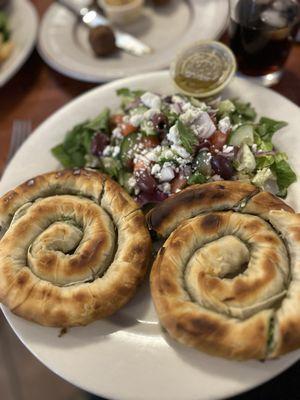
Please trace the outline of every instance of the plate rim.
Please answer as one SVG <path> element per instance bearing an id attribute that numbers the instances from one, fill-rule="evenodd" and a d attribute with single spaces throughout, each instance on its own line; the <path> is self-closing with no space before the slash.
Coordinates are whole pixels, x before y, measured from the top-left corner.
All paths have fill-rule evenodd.
<path id="1" fill-rule="evenodd" d="M 86 98 L 96 93 L 106 89 L 110 90 L 119 85 L 127 85 L 135 80 L 146 79 L 152 79 L 159 76 L 164 77 L 169 77 L 169 73 L 166 71 L 156 71 L 137 75 L 132 77 L 120 79 L 101 86 L 99 86 L 88 91 L 75 98 L 52 114 L 41 124 L 34 130 L 33 135 L 46 128 L 47 124 L 58 118 L 65 113 L 67 109 L 72 108 L 76 102 L 80 103 Z M 14 329 L 12 321 L 10 319 L 9 311 L 5 306 L 1 305 L 1 307 L 6 319 L 16 335 L 30 352 L 49 369 L 64 379 L 81 388 L 97 395 L 99 394 L 74 379 L 66 379 L 61 373 L 57 372 L 55 368 L 50 368 L 40 356 L 40 355 L 33 350 L 31 348 L 23 338 L 21 332 Z M 250 384 L 248 388 L 229 391 L 226 392 L 226 396 L 231 396 L 243 393 L 260 385 L 276 377 L 296 363 L 299 356 L 292 361 L 289 361 L 289 366 L 280 368 L 275 374 L 268 378 L 264 378 L 256 383 L 255 385 Z M 262 88 L 271 94 L 277 96 L 286 102 L 295 107 L 300 111 L 296 104 L 282 95 L 267 88 Z M 222 396 L 214 396 L 213 399 L 217 400 L 225 397 Z M 108 397 L 111 399 L 121 399 L 121 397 Z M 259 86 L 250 82 L 248 83 L 262 89 L 260 86 Z M 240 78 L 235 78 L 239 81 L 245 81 Z M 9 164 L 6 171 L 9 169 L 10 164 Z M 6 172 L 2 175 L 5 176 Z"/>
<path id="2" fill-rule="evenodd" d="M 27 46 L 24 47 L 20 53 L 19 60 L 14 64 L 2 75 L 0 69 L 0 88 L 10 81 L 19 71 L 26 62 L 30 56 L 36 44 L 38 34 L 38 30 L 39 18 L 36 8 L 29 0 L 14 0 L 15 4 L 17 4 L 17 8 L 21 3 L 21 7 L 26 7 L 29 13 L 31 13 L 31 19 L 30 23 L 33 24 L 32 37 L 31 41 L 28 41 Z"/>
<path id="3" fill-rule="evenodd" d="M 115 73 L 101 75 L 97 76 L 93 74 L 82 72 L 84 71 L 75 71 L 64 64 L 60 63 L 60 61 L 51 55 L 47 50 L 43 44 L 42 40 L 42 36 L 45 22 L 47 17 L 52 11 L 58 5 L 54 3 L 50 5 L 44 14 L 41 21 L 38 35 L 37 40 L 36 47 L 39 54 L 44 61 L 48 65 L 57 72 L 65 76 L 78 80 L 85 82 L 94 83 L 104 83 L 109 82 L 116 79 L 122 79 L 131 76 L 125 74 L 119 73 Z M 223 23 L 218 30 L 218 31 L 213 39 L 218 40 L 222 35 L 226 29 L 227 23 L 228 21 L 229 9 L 227 1 L 223 1 L 222 6 L 224 9 L 224 17 Z M 156 67 L 139 72 L 142 73 L 148 73 L 152 71 L 160 71 L 168 68 L 169 61 L 159 63 Z M 194 6 L 199 0 L 187 0 Z M 219 0 L 209 0 L 217 2 Z"/>

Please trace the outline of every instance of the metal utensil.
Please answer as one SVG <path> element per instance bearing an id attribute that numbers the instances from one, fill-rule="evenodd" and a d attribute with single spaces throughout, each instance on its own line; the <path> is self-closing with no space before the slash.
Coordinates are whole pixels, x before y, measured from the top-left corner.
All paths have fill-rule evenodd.
<path id="1" fill-rule="evenodd" d="M 57 0 L 58 3 L 65 7 L 78 17 L 82 22 L 90 28 L 94 28 L 101 25 L 110 25 L 110 21 L 103 15 L 94 9 L 86 7 L 80 8 L 71 0 Z M 113 28 L 116 40 L 116 46 L 126 52 L 136 56 L 140 56 L 151 53 L 152 49 L 141 41 L 130 34 L 127 33 L 116 28 Z"/>

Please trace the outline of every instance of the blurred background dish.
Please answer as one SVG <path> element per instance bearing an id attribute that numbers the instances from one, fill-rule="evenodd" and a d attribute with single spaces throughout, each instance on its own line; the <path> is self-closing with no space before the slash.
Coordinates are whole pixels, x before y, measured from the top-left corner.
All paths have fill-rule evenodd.
<path id="1" fill-rule="evenodd" d="M 30 54 L 34 46 L 36 40 L 38 20 L 36 12 L 31 2 L 24 0 L 12 0 L 7 2 L 2 1 L 1 5 L 5 5 L 5 10 L 8 20 L 9 28 L 11 33 L 10 40 L 13 44 L 13 48 L 11 50 L 11 54 L 0 64 L 0 87 L 4 85 L 20 68 L 24 63 Z"/>
<path id="2" fill-rule="evenodd" d="M 222 0 L 212 0 L 208 2 L 203 0 L 173 0 L 164 5 L 156 6 L 156 2 L 146 2 L 141 14 L 137 20 L 126 26 L 126 31 L 142 41 L 153 49 L 152 53 L 139 58 L 121 52 L 117 52 L 106 58 L 98 58 L 94 55 L 88 40 L 88 31 L 85 26 L 79 24 L 75 16 L 59 4 L 52 4 L 47 11 L 42 20 L 38 43 L 38 50 L 43 59 L 53 68 L 63 74 L 76 79 L 93 82 L 103 82 L 139 73 L 168 67 L 171 61 L 179 49 L 198 39 L 214 39 L 219 37 L 226 27 L 228 8 L 227 2 Z M 73 0 L 77 5 L 86 6 L 89 2 L 82 0 Z M 125 26 L 121 27 L 125 31 Z"/>
<path id="3" fill-rule="evenodd" d="M 105 12 L 106 16 L 109 18 L 112 23 L 121 24 L 127 24 L 132 22 L 136 20 L 140 17 L 144 3 L 144 0 L 99 0 L 100 5 Z"/>

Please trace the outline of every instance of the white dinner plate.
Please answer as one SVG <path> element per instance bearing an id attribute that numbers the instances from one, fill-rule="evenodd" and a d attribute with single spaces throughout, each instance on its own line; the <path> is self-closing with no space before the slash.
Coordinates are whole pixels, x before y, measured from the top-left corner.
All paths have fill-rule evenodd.
<path id="1" fill-rule="evenodd" d="M 2 308 L 10 324 L 21 340 L 36 357 L 52 370 L 65 379 L 86 390 L 109 399 L 120 400 L 191 400 L 220 399 L 244 391 L 272 378 L 287 368 L 299 358 L 300 352 L 294 352 L 278 359 L 262 363 L 258 361 L 240 362 L 229 361 L 207 355 L 179 344 L 162 333 L 149 293 L 147 280 L 132 301 L 112 317 L 105 320 L 97 321 L 86 327 L 71 328 L 64 337 L 58 338 L 58 329 L 42 327 L 13 315 L 6 307 Z M 94 116 L 105 106 L 117 108 L 119 100 L 114 92 L 120 87 L 141 88 L 167 94 L 175 91 L 167 71 L 146 74 L 117 81 L 95 89 L 71 102 L 47 120 L 34 132 L 20 149 L 9 165 L 0 184 L 1 194 L 34 175 L 58 168 L 58 162 L 51 156 L 50 149 L 63 139 L 65 132 L 78 122 Z M 239 78 L 235 78 L 224 96 L 235 97 L 239 96 L 251 102 L 261 114 L 289 122 L 288 126 L 275 136 L 275 143 L 282 150 L 287 152 L 291 163 L 296 172 L 300 173 L 299 108 L 286 99 L 272 91 L 255 85 Z M 296 182 L 289 190 L 288 203 L 300 211 L 300 185 Z"/>
<path id="2" fill-rule="evenodd" d="M 78 23 L 76 17 L 59 4 L 51 5 L 42 20 L 38 43 L 38 49 L 45 62 L 61 73 L 80 80 L 95 82 L 102 82 L 134 75 L 139 73 L 162 69 L 168 66 L 178 51 L 183 47 L 199 39 L 215 39 L 219 37 L 225 28 L 228 14 L 228 0 L 172 0 L 171 5 L 166 7 L 154 7 L 148 4 L 139 20 L 122 28 L 142 40 L 154 50 L 151 54 L 140 57 L 129 55 L 123 52 L 104 58 L 95 58 L 88 42 L 88 31 L 86 27 Z M 88 0 L 73 0 L 79 4 L 85 5 Z"/>
<path id="3" fill-rule="evenodd" d="M 12 0 L 11 5 L 8 9 L 9 24 L 11 31 L 11 39 L 14 45 L 13 51 L 9 58 L 0 65 L 0 87 L 4 85 L 21 67 L 25 62 L 31 53 L 36 41 L 38 23 L 38 19 L 36 11 L 32 3 L 26 0 Z"/>

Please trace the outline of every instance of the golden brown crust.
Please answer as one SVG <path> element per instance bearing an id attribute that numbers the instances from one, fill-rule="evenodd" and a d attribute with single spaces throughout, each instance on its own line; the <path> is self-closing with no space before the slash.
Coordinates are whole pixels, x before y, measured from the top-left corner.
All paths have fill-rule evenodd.
<path id="1" fill-rule="evenodd" d="M 220 189 L 214 183 L 211 191 L 210 184 L 205 184 L 205 194 L 197 200 L 195 193 L 200 193 L 198 185 L 185 214 L 180 208 L 183 200 L 182 194 L 176 195 L 163 212 L 153 210 L 148 217 L 148 223 L 161 234 L 166 236 L 173 230 L 158 254 L 151 272 L 151 290 L 154 303 L 161 323 L 172 337 L 180 342 L 211 354 L 240 360 L 254 358 L 272 358 L 300 347 L 300 215 L 296 214 L 281 200 L 266 192 L 249 191 L 245 198 L 241 197 L 235 202 L 233 211 L 228 210 L 228 197 L 224 198 L 224 204 L 214 202 L 210 211 L 203 198 Z M 240 190 L 240 184 L 231 182 L 231 190 L 236 185 Z M 194 189 L 190 187 L 185 193 L 192 193 Z M 216 208 L 227 211 L 214 212 Z M 188 220 L 184 216 L 195 216 Z"/>
<path id="2" fill-rule="evenodd" d="M 220 315 L 213 311 L 197 305 L 187 294 L 182 287 L 180 283 L 180 277 L 176 275 L 176 266 L 169 262 L 165 264 L 163 247 L 153 265 L 150 278 L 151 286 L 151 291 L 156 309 L 162 324 L 166 329 L 171 337 L 186 345 L 208 353 L 212 355 L 216 355 L 228 358 L 241 359 L 253 358 L 264 359 L 266 352 L 266 344 L 268 336 L 269 322 L 272 315 L 272 311 L 262 311 L 250 318 L 242 321 L 224 315 Z"/>
<path id="3" fill-rule="evenodd" d="M 184 220 L 204 212 L 212 210 L 229 210 L 238 205 L 241 201 L 259 191 L 254 185 L 242 182 L 222 181 L 220 182 L 214 182 L 200 185 L 193 185 L 166 200 L 158 205 L 147 214 L 147 220 L 149 228 L 161 236 L 166 237 Z"/>
<path id="4" fill-rule="evenodd" d="M 121 187 L 107 177 L 94 171 L 78 170 L 55 172 L 36 177 L 31 184 L 26 183 L 13 190 L 14 196 L 7 195 L 0 199 L 0 218 L 3 227 L 10 225 L 0 243 L 0 300 L 18 315 L 46 326 L 65 326 L 84 325 L 96 319 L 105 317 L 112 314 L 129 301 L 146 272 L 151 250 L 151 242 L 143 214 L 136 204 L 124 191 Z"/>
<path id="5" fill-rule="evenodd" d="M 259 215 L 267 220 L 267 214 L 272 210 L 283 210 L 292 213 L 295 211 L 290 207 L 282 200 L 272 194 L 268 192 L 260 192 L 254 196 L 250 198 L 246 205 L 241 211 L 250 214 Z"/>

